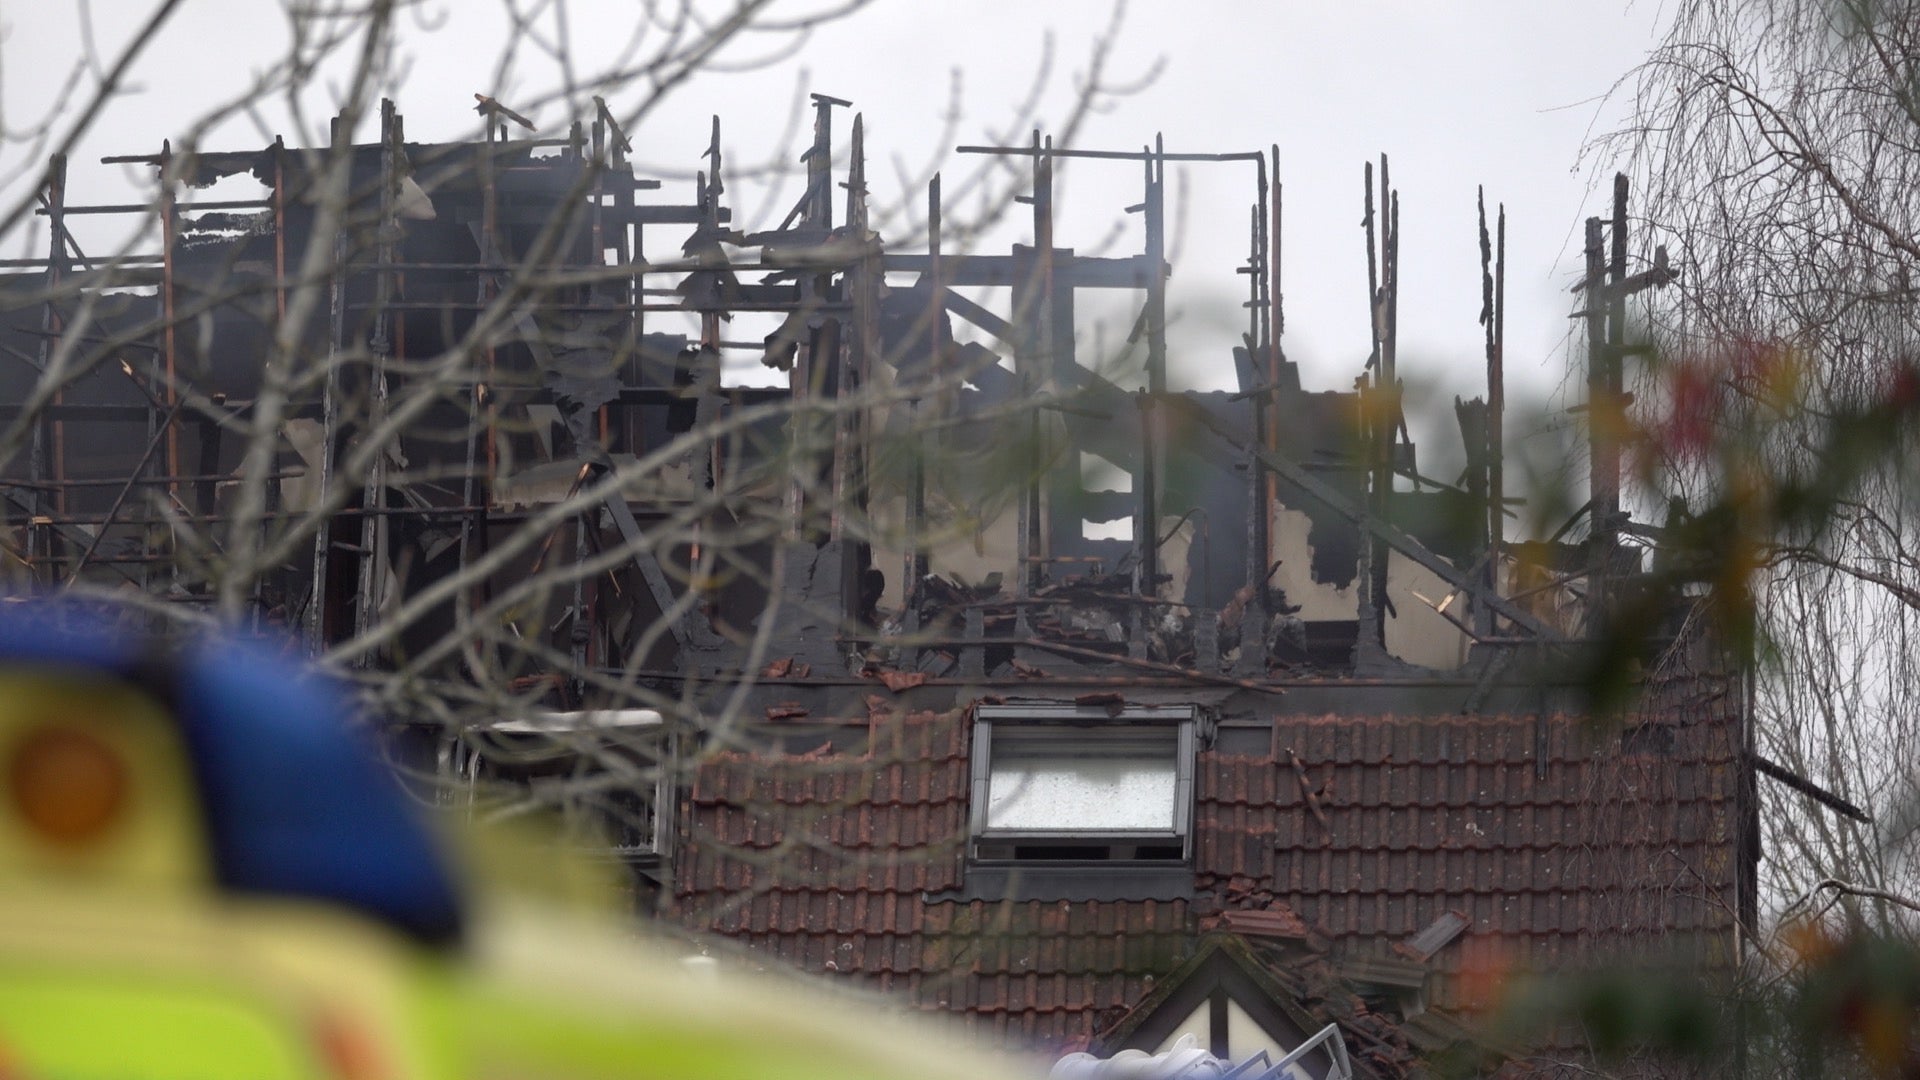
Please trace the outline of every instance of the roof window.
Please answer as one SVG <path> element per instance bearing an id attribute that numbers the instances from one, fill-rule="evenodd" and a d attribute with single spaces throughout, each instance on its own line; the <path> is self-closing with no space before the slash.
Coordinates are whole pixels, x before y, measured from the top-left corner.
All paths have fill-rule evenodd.
<path id="1" fill-rule="evenodd" d="M 981 706 L 975 714 L 970 855 L 976 863 L 1181 862 L 1190 856 L 1194 750 L 1194 710 L 1190 707 L 1133 707 L 1114 713 L 1096 707 L 1044 706 Z"/>

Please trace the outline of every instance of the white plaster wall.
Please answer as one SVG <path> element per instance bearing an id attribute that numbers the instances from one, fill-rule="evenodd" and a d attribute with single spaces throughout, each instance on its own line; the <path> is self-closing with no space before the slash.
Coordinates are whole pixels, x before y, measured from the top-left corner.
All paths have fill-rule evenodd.
<path id="1" fill-rule="evenodd" d="M 1155 1054 L 1165 1053 L 1171 1050 L 1180 1039 L 1188 1035 L 1193 1035 L 1199 1047 L 1205 1050 L 1210 1045 L 1210 1004 L 1204 1000 L 1200 1006 L 1178 1025 L 1170 1035 L 1151 1052 Z"/>
<path id="2" fill-rule="evenodd" d="M 1010 509 L 987 521 L 933 520 L 932 512 L 923 524 L 922 542 L 929 544 L 928 563 L 930 572 L 976 585 L 992 573 L 999 572 L 1010 589 L 1017 553 L 1017 514 Z M 871 499 L 869 508 L 873 564 L 884 572 L 887 581 L 879 606 L 885 610 L 899 610 L 902 603 L 905 566 L 903 498 L 896 496 Z"/>
<path id="3" fill-rule="evenodd" d="M 929 566 L 930 572 L 976 584 L 997 571 L 1011 590 L 1017 557 L 1017 514 L 1011 510 L 973 528 L 966 522 L 953 521 L 931 524 Z M 902 501 L 896 497 L 871 500 L 869 510 L 874 536 L 872 551 L 875 564 L 885 572 L 887 580 L 880 607 L 896 611 L 901 605 L 904 558 Z M 1172 578 L 1160 587 L 1158 595 L 1168 599 L 1185 596 L 1191 574 L 1188 557 L 1196 535 L 1193 521 L 1181 523 L 1161 548 L 1161 570 Z M 1071 564 L 1055 564 L 1052 572 L 1084 573 L 1088 568 Z M 1170 515 L 1162 520 L 1159 535 L 1166 536 L 1179 518 Z M 1108 564 L 1101 569 L 1109 573 L 1115 568 Z"/>
<path id="4" fill-rule="evenodd" d="M 1470 639 L 1429 605 L 1445 600 L 1452 588 L 1432 571 L 1390 550 L 1388 594 L 1398 615 L 1386 620 L 1386 645 L 1390 653 L 1408 663 L 1449 671 L 1464 664 Z M 932 572 L 976 584 L 997 571 L 1011 584 L 1017 553 L 1016 514 L 1010 509 L 988 521 L 975 523 L 953 520 L 930 523 L 929 565 Z M 1339 588 L 1311 580 L 1312 549 L 1308 541 L 1311 520 L 1303 513 L 1277 505 L 1272 531 L 1274 550 L 1280 564 L 1273 581 L 1285 589 L 1289 602 L 1302 606 L 1298 617 L 1307 621 L 1353 619 L 1358 606 L 1355 585 Z M 901 603 L 905 547 L 896 541 L 900 534 L 901 506 L 899 498 L 875 499 L 870 508 L 875 538 L 872 557 L 888 578 L 881 607 L 896 611 Z M 1189 582 L 1189 554 L 1196 535 L 1193 521 L 1183 523 L 1161 548 L 1161 567 L 1173 579 L 1159 590 L 1162 598 L 1184 596 Z M 1461 618 L 1467 610 L 1464 598 L 1455 598 L 1447 610 Z M 1178 518 L 1168 516 L 1159 523 L 1160 535 L 1166 535 Z"/>
<path id="5" fill-rule="evenodd" d="M 1228 1060 L 1239 1064 L 1264 1050 L 1270 1062 L 1277 1061 L 1292 1049 L 1277 1042 L 1235 1001 L 1228 999 Z M 1166 1039 L 1152 1051 L 1156 1054 L 1169 1052 L 1184 1036 L 1193 1035 L 1199 1048 L 1206 1049 L 1210 1047 L 1210 1003 L 1203 1001 L 1197 1009 L 1186 1017 Z M 1289 1075 L 1295 1080 L 1309 1080 L 1308 1075 L 1296 1066 L 1289 1069 Z"/>
<path id="6" fill-rule="evenodd" d="M 1388 595 L 1398 616 L 1387 617 L 1385 635 L 1387 652 L 1407 662 L 1446 671 L 1463 665 L 1470 639 L 1425 601 L 1443 602 L 1452 588 L 1430 570 L 1389 549 Z M 1284 589 L 1289 603 L 1302 607 L 1297 617 L 1307 621 L 1355 619 L 1357 610 L 1357 580 L 1343 588 L 1311 580 L 1312 548 L 1308 541 L 1311 520 L 1306 514 L 1277 504 L 1271 532 L 1274 553 L 1281 563 L 1272 580 Z M 1464 598 L 1456 598 L 1447 610 L 1457 616 L 1465 611 Z"/>

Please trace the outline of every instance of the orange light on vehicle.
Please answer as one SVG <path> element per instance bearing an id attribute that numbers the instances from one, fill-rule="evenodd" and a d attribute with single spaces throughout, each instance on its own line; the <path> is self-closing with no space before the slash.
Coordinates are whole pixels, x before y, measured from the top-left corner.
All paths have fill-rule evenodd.
<path id="1" fill-rule="evenodd" d="M 26 734 L 14 746 L 8 772 L 8 789 L 15 809 L 35 832 L 62 845 L 79 846 L 99 839 L 118 818 L 127 800 L 129 782 L 126 764 L 111 746 L 91 734 L 63 727 L 44 726 Z"/>
<path id="2" fill-rule="evenodd" d="M 313 1037 L 322 1060 L 336 1080 L 384 1080 L 387 1074 L 375 1036 L 346 1017 L 332 1010 L 324 1010 L 314 1018 Z"/>

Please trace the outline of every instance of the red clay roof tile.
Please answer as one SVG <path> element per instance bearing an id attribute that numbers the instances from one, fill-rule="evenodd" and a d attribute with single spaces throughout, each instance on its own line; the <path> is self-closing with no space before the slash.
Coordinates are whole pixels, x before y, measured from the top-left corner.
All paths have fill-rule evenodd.
<path id="1" fill-rule="evenodd" d="M 1472 920 L 1463 935 L 1432 958 L 1434 1005 L 1451 1008 L 1485 1005 L 1494 982 L 1472 972 L 1571 963 L 1597 948 L 1667 929 L 1727 931 L 1735 866 L 1731 852 L 1738 746 L 1727 718 L 1678 728 L 1671 753 L 1621 758 L 1574 717 L 1286 718 L 1276 722 L 1272 756 L 1203 753 L 1196 769 L 1195 901 L 930 903 L 925 895 L 961 886 L 970 770 L 965 749 L 971 726 L 962 715 L 884 714 L 875 722 L 875 759 L 841 756 L 802 763 L 726 752 L 700 762 L 684 796 L 674 884 L 677 912 L 689 924 L 736 935 L 802 966 L 877 975 L 924 1007 L 972 1013 L 978 1026 L 1056 1045 L 1081 1040 L 1135 1002 L 1190 949 L 1201 914 L 1217 912 L 1220 925 L 1251 936 L 1323 933 L 1335 949 L 1404 938 L 1451 909 Z M 1304 798 L 1288 750 L 1296 753 L 1327 820 L 1323 827 Z M 1544 726 L 1547 761 L 1532 758 Z M 1700 882 L 1692 891 L 1671 888 L 1676 879 Z"/>

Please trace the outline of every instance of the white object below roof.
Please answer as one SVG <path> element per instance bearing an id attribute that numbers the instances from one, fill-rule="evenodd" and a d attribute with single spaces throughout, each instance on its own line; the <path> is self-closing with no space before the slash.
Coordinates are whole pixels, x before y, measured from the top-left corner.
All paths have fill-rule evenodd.
<path id="1" fill-rule="evenodd" d="M 1265 1050 L 1236 1065 L 1220 1059 L 1199 1048 L 1196 1035 L 1185 1034 L 1170 1049 L 1153 1055 L 1137 1049 L 1122 1050 L 1105 1060 L 1084 1052 L 1065 1055 L 1052 1067 L 1049 1080 L 1304 1080 L 1311 1075 L 1298 1062 L 1322 1043 L 1332 1047 L 1333 1067 L 1326 1080 L 1351 1080 L 1353 1070 L 1336 1025 L 1330 1025 L 1271 1065 Z"/>
<path id="2" fill-rule="evenodd" d="M 661 711 L 650 709 L 618 709 L 557 712 L 537 712 L 525 717 L 497 720 L 484 726 L 484 730 L 510 734 L 574 734 L 592 731 L 657 727 L 664 723 Z"/>
<path id="3" fill-rule="evenodd" d="M 1106 1060 L 1085 1052 L 1068 1054 L 1055 1063 L 1050 1073 L 1050 1080 L 1219 1080 L 1231 1066 L 1197 1046 L 1197 1037 L 1189 1034 L 1179 1039 L 1172 1048 L 1152 1056 L 1140 1049 L 1123 1049 Z"/>

